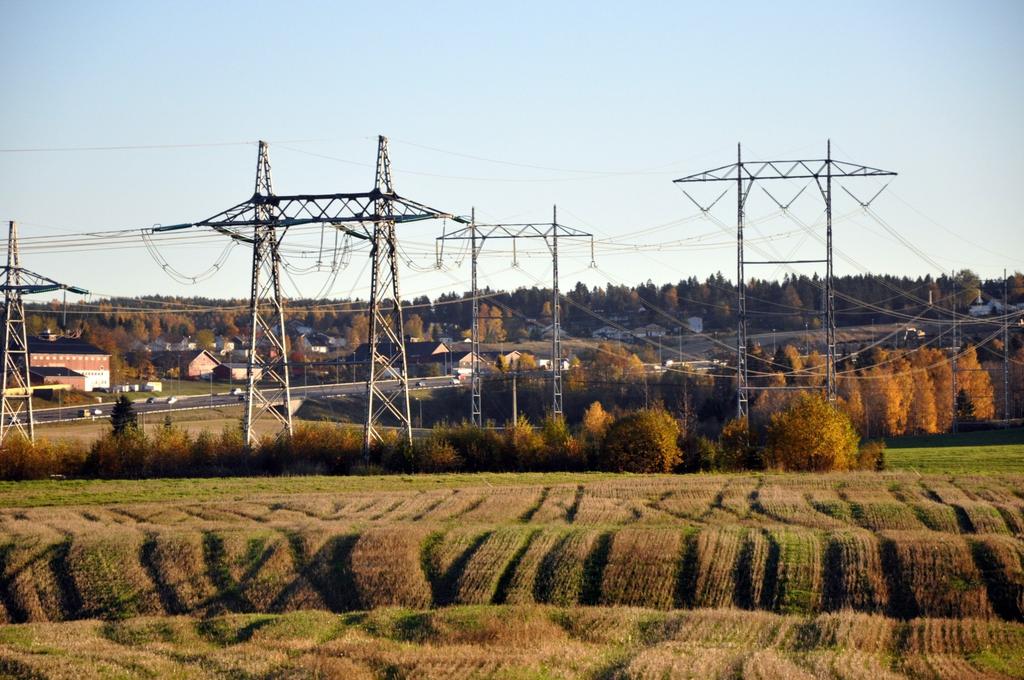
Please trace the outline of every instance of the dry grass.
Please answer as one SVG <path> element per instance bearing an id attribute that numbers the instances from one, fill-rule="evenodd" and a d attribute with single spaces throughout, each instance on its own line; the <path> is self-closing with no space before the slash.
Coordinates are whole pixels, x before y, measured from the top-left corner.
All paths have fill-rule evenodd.
<path id="1" fill-rule="evenodd" d="M 297 493 L 287 493 L 276 480 L 251 479 L 251 493 L 240 494 L 237 480 L 225 480 L 223 496 L 212 499 L 206 490 L 195 499 L 69 504 L 23 508 L 0 505 L 0 620 L 13 622 L 187 614 L 278 613 L 318 608 L 338 612 L 394 606 L 419 608 L 463 604 L 630 605 L 656 609 L 729 607 L 801 615 L 847 610 L 905 618 L 924 616 L 1024 619 L 1024 539 L 1014 528 L 1024 521 L 1024 477 L 1009 475 L 970 477 L 849 473 L 821 475 L 737 475 L 582 477 L 580 483 L 565 484 L 562 477 L 530 476 L 530 482 L 453 484 L 454 476 L 410 477 L 374 493 L 354 480 L 349 491 L 305 491 L 303 478 L 296 480 Z M 64 498 L 93 483 L 70 482 Z"/>
<path id="2" fill-rule="evenodd" d="M 442 678 L 465 677 L 542 678 L 807 678 L 1002 677 L 1023 675 L 1024 625 L 980 620 L 918 619 L 900 624 L 884 617 L 845 613 L 803 617 L 725 609 L 670 612 L 619 607 L 456 606 L 437 610 L 380 609 L 346 616 L 311 610 L 280 615 L 232 614 L 204 618 L 146 617 L 107 622 L 85 621 L 0 626 L 0 673 L 8 677 L 99 678 L 112 677 L 381 678 Z"/>

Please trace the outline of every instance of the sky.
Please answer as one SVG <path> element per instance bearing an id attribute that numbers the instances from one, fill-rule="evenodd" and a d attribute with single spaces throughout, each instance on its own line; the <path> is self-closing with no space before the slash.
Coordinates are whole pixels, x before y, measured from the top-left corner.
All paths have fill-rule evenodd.
<path id="1" fill-rule="evenodd" d="M 899 172 L 866 212 L 842 187 L 864 202 L 886 184 L 873 178 L 839 182 L 834 195 L 836 273 L 932 274 L 967 267 L 988 278 L 1024 268 L 1024 231 L 1017 216 L 1024 158 L 1024 2 L 974 2 L 498 3 L 0 2 L 0 220 L 18 220 L 25 267 L 103 295 L 246 296 L 249 288 L 249 252 L 234 246 L 212 278 L 183 284 L 160 265 L 190 277 L 210 269 L 227 245 L 217 234 L 161 243 L 155 258 L 139 236 L 102 248 L 106 235 L 90 237 L 89 249 L 67 246 L 69 235 L 199 221 L 251 196 L 258 139 L 268 140 L 277 193 L 351 192 L 371 189 L 378 134 L 388 135 L 397 193 L 453 214 L 477 213 L 479 222 L 550 220 L 554 204 L 561 223 L 595 235 L 593 264 L 588 239 L 560 245 L 561 286 L 675 281 L 720 271 L 735 279 L 735 194 L 728 194 L 704 217 L 671 180 L 734 161 L 739 142 L 745 159 L 821 158 L 831 138 L 834 158 Z M 765 187 L 783 204 L 804 189 L 786 215 L 757 187 L 748 200 L 748 259 L 820 259 L 822 204 L 815 186 L 791 182 Z M 334 235 L 308 229 L 284 237 L 290 249 L 285 289 L 288 296 L 367 296 L 366 251 L 334 257 Z M 432 222 L 400 226 L 402 295 L 407 298 L 469 288 L 468 260 L 450 243 L 437 271 L 435 239 L 453 225 Z M 549 284 L 551 264 L 543 243 L 518 244 L 516 267 L 507 244 L 487 242 L 480 255 L 481 284 L 504 288 Z M 814 267 L 748 266 L 748 276 L 777 277 Z M 699 185 L 690 193 L 706 206 L 719 194 L 717 186 Z"/>

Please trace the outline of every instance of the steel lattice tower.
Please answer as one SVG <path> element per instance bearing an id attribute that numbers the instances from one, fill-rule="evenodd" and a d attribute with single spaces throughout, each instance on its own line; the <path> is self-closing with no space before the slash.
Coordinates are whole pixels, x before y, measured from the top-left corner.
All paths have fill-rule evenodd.
<path id="1" fill-rule="evenodd" d="M 250 445 L 257 440 L 255 424 L 264 414 L 268 414 L 280 423 L 279 436 L 292 436 L 287 338 L 284 317 L 284 304 L 281 287 L 279 246 L 284 229 L 279 232 L 278 221 L 279 216 L 274 196 L 267 143 L 260 141 L 254 195 L 255 223 L 253 227 L 250 303 L 250 344 L 247 366 L 247 396 L 243 425 L 246 444 Z"/>
<path id="2" fill-rule="evenodd" d="M 826 353 L 825 391 L 829 401 L 835 401 L 837 393 L 835 362 L 836 358 L 835 298 L 833 275 L 832 188 L 833 178 L 875 177 L 896 176 L 895 172 L 832 159 L 830 139 L 824 159 L 743 161 L 740 146 L 737 145 L 737 162 L 674 180 L 678 184 L 713 182 L 736 182 L 737 192 L 737 417 L 746 417 L 748 413 L 749 392 L 756 390 L 789 389 L 806 389 L 792 386 L 750 386 L 748 373 L 747 326 L 748 320 L 745 271 L 745 265 L 825 264 L 824 287 L 822 300 Z M 744 253 L 744 234 L 746 202 L 755 183 L 767 180 L 814 180 L 824 203 L 826 220 L 826 254 L 824 259 L 775 260 L 746 260 Z M 705 213 L 711 209 L 701 205 L 687 193 L 687 197 Z M 787 212 L 790 204 L 782 204 L 769 194 L 783 212 Z"/>
<path id="3" fill-rule="evenodd" d="M 364 435 L 364 453 L 368 454 L 371 443 L 381 437 L 378 427 L 382 418 L 390 415 L 404 432 L 405 439 L 411 446 L 412 434 L 408 387 L 408 377 L 402 308 L 399 287 L 399 276 L 395 219 L 391 196 L 394 196 L 387 138 L 380 136 L 378 142 L 371 254 L 372 265 L 369 336 L 369 374 L 366 387 L 367 407 Z"/>
<path id="4" fill-rule="evenodd" d="M 3 347 L 4 351 L 2 393 L 2 407 L 0 411 L 0 443 L 4 442 L 12 430 L 34 441 L 34 428 L 29 369 L 30 365 L 24 309 L 21 293 L 21 277 L 16 222 L 10 221 L 9 227 L 5 289 Z"/>
<path id="5" fill-rule="evenodd" d="M 199 227 L 211 228 L 254 249 L 250 306 L 252 325 L 245 422 L 246 440 L 250 446 L 256 439 L 252 426 L 260 416 L 269 413 L 280 423 L 279 436 L 291 434 L 287 347 L 280 274 L 281 260 L 280 245 L 289 227 L 312 224 L 329 225 L 353 237 L 372 242 L 373 278 L 371 285 L 372 366 L 367 385 L 368 402 L 364 443 L 380 438 L 379 425 L 381 416 L 389 413 L 396 417 L 409 440 L 411 433 L 400 302 L 398 292 L 396 224 L 438 218 L 465 220 L 397 195 L 393 188 L 387 138 L 379 137 L 375 185 L 371 191 L 321 194 L 275 194 L 272 189 L 267 142 L 259 142 L 256 188 L 253 197 L 201 221 L 152 228 L 152 233 Z M 399 380 L 399 389 L 389 394 L 384 387 L 392 372 Z M 392 342 L 391 349 L 381 349 L 380 335 Z"/>
<path id="6" fill-rule="evenodd" d="M 562 416 L 562 384 L 560 318 L 560 306 L 558 238 L 589 238 L 591 242 L 591 262 L 593 266 L 593 234 L 557 223 L 557 207 L 553 207 L 553 218 L 551 223 L 499 224 L 477 224 L 475 220 L 475 210 L 468 226 L 451 233 L 438 237 L 437 241 L 469 241 L 471 246 L 471 292 L 473 303 L 473 312 L 471 336 L 473 346 L 471 416 L 473 424 L 482 425 L 481 400 L 481 383 L 479 363 L 479 292 L 477 280 L 477 261 L 480 250 L 487 239 L 512 239 L 514 252 L 516 239 L 540 238 L 544 240 L 552 256 L 552 359 L 551 363 L 552 393 L 551 411 L 554 416 Z"/>
<path id="7" fill-rule="evenodd" d="M 78 287 L 62 284 L 21 267 L 16 222 L 10 221 L 7 248 L 7 261 L 3 286 L 4 300 L 3 361 L 2 396 L 0 408 L 0 446 L 12 432 L 19 433 L 30 440 L 34 440 L 34 418 L 31 400 L 30 357 L 22 296 L 26 294 L 51 292 L 61 290 L 87 295 L 88 291 Z"/>

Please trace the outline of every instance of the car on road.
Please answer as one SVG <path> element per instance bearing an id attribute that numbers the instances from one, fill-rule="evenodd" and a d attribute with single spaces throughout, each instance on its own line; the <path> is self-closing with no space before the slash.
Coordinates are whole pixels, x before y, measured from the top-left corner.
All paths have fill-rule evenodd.
<path id="1" fill-rule="evenodd" d="M 234 396 L 239 396 L 243 394 L 243 390 L 240 388 L 235 388 L 231 390 L 230 394 Z"/>
<path id="2" fill-rule="evenodd" d="M 419 387 L 426 387 L 428 383 L 424 380 L 420 380 L 416 382 L 416 386 Z"/>
<path id="3" fill-rule="evenodd" d="M 451 384 L 454 385 L 460 385 L 461 383 L 460 379 L 457 377 L 452 377 L 451 380 Z"/>
<path id="4" fill-rule="evenodd" d="M 177 397 L 173 396 L 172 396 L 168 398 L 166 403 L 170 405 L 172 405 L 178 401 Z"/>
<path id="5" fill-rule="evenodd" d="M 94 408 L 92 411 L 92 415 L 95 416 L 99 416 L 103 415 L 102 410 L 98 408 Z"/>
<path id="6" fill-rule="evenodd" d="M 146 404 L 152 404 L 156 402 L 156 398 L 151 396 L 152 397 L 148 397 L 145 401 Z"/>
<path id="7" fill-rule="evenodd" d="M 84 409 L 80 409 L 79 414 L 80 417 L 89 417 L 91 414 L 91 410 L 87 408 L 82 408 Z"/>

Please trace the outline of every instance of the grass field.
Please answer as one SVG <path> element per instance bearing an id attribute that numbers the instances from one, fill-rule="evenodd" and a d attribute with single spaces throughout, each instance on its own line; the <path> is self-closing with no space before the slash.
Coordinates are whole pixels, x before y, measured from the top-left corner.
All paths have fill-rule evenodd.
<path id="1" fill-rule="evenodd" d="M 161 413 L 139 414 L 139 424 L 147 433 L 151 433 L 156 429 L 162 427 L 167 416 L 179 427 L 194 435 L 205 430 L 215 434 L 219 433 L 226 427 L 239 427 L 243 409 L 239 406 L 227 406 L 209 409 L 183 410 Z M 99 417 L 93 420 L 76 420 L 68 422 L 36 423 L 38 436 L 55 439 L 73 439 L 85 442 L 91 442 L 110 431 L 110 417 Z M 275 426 L 270 420 L 256 421 L 255 427 L 259 434 L 274 431 Z M 296 422 L 303 420 L 296 417 Z"/>
<path id="2" fill-rule="evenodd" d="M 895 469 L 911 469 L 923 472 L 1007 472 L 1024 473 L 1024 427 L 1012 429 L 893 438 L 887 441 L 886 459 L 889 466 Z"/>
<path id="3" fill-rule="evenodd" d="M 52 481 L 0 484 L 0 677 L 234 677 L 773 678 L 1024 677 L 1024 474 L 935 474 L 898 471 L 885 473 L 688 475 L 520 474 L 240 478 L 168 480 Z"/>

